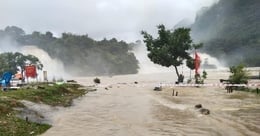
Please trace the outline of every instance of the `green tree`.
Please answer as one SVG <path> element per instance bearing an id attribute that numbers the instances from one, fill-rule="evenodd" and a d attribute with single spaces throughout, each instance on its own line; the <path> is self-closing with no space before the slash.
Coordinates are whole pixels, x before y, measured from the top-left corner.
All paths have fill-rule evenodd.
<path id="1" fill-rule="evenodd" d="M 247 84 L 248 82 L 249 77 L 248 77 L 249 75 L 248 70 L 247 72 L 244 68 L 246 67 L 242 64 L 240 64 L 236 66 L 231 66 L 230 69 L 231 74 L 229 78 L 230 82 L 230 83 L 235 84 Z"/>
<path id="2" fill-rule="evenodd" d="M 148 54 L 148 58 L 149 56 L 150 60 L 157 64 L 167 67 L 173 66 L 175 69 L 178 79 L 179 80 L 181 76 L 180 75 L 177 67 L 181 65 L 182 65 L 184 60 L 188 60 L 189 63 L 187 63 L 190 67 L 194 69 L 193 66 L 192 61 L 193 61 L 191 57 L 189 52 L 194 48 L 198 48 L 202 46 L 202 44 L 193 44 L 193 42 L 190 36 L 190 29 L 188 28 L 179 28 L 173 31 L 169 30 L 166 29 L 164 25 L 159 25 L 158 28 L 158 35 L 160 36 L 155 39 L 149 34 L 147 32 L 143 31 L 140 33 L 142 34 L 144 38 L 144 42 L 145 42 L 149 53 Z"/>
<path id="3" fill-rule="evenodd" d="M 38 58 L 32 55 L 24 55 L 18 52 L 13 53 L 12 52 L 8 52 L 0 54 L 0 75 L 7 71 L 11 72 L 13 74 L 17 73 L 19 70 L 20 68 L 23 73 L 24 70 L 26 65 L 36 65 L 37 68 L 41 70 L 43 68 L 43 64 L 40 62 Z"/>

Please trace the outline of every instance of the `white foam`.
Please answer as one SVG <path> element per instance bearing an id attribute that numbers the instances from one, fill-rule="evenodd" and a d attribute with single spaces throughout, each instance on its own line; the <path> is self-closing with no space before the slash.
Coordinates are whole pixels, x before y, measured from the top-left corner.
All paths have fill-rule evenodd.
<path id="1" fill-rule="evenodd" d="M 52 80 L 54 78 L 58 79 L 63 78 L 69 76 L 65 73 L 63 62 L 56 58 L 51 58 L 48 53 L 43 50 L 38 48 L 38 47 L 31 45 L 29 46 L 24 46 L 21 50 L 22 53 L 26 55 L 28 55 L 28 54 L 36 56 L 40 60 L 43 65 L 43 71 L 47 71 L 48 79 L 48 80 Z M 43 77 L 42 73 L 37 72 L 39 73 L 39 78 L 41 78 Z"/>

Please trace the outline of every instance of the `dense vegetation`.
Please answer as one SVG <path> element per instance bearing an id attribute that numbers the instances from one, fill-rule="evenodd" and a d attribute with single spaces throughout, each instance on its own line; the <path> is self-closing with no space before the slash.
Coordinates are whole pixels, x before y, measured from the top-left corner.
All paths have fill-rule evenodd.
<path id="1" fill-rule="evenodd" d="M 16 91 L 0 92 L 1 95 L 6 96 L 13 99 L 20 100 L 26 100 L 38 103 L 42 103 L 47 104 L 53 106 L 65 106 L 63 107 L 71 106 L 72 102 L 72 100 L 87 93 L 88 91 L 92 91 L 94 90 L 89 88 L 87 89 L 83 89 L 81 85 L 77 84 L 71 84 L 53 85 L 51 86 L 46 84 L 42 84 L 38 83 L 40 84 L 31 84 L 27 86 L 22 87 L 20 90 Z"/>
<path id="2" fill-rule="evenodd" d="M 192 26 L 192 36 L 197 40 L 204 43 L 204 51 L 224 61 L 226 65 L 230 66 L 240 64 L 238 63 L 243 63 L 249 66 L 260 66 L 260 56 L 259 52 L 260 48 L 260 4 L 259 0 L 221 0 L 211 7 L 202 9 L 198 14 L 196 18 L 195 22 Z"/>
<path id="3" fill-rule="evenodd" d="M 132 74 L 137 73 L 138 67 L 138 62 L 135 57 L 131 50 L 131 46 L 123 41 L 118 41 L 114 38 L 110 40 L 104 39 L 100 41 L 97 41 L 91 38 L 86 35 L 77 35 L 69 33 L 63 33 L 60 38 L 54 37 L 51 32 L 47 32 L 43 34 L 39 32 L 34 32 L 31 34 L 27 34 L 20 28 L 13 26 L 7 27 L 3 30 L 0 30 L 0 40 L 6 39 L 7 36 L 16 42 L 18 46 L 31 45 L 35 45 L 49 53 L 51 57 L 60 59 L 64 64 L 66 69 L 70 74 L 79 75 L 101 75 L 128 74 Z"/>

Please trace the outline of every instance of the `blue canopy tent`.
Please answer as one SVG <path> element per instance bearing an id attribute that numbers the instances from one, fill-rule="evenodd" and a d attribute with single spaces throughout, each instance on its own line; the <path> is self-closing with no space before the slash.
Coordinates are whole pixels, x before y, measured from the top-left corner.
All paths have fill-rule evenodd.
<path id="1" fill-rule="evenodd" d="M 10 84 L 10 82 L 12 78 L 12 73 L 10 72 L 5 72 L 0 80 L 1 82 L 2 87 L 5 87 Z"/>

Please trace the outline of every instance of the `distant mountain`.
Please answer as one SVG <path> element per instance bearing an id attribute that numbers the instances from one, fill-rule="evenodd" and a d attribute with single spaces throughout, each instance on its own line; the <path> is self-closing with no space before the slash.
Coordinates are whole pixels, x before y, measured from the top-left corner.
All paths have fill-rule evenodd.
<path id="1" fill-rule="evenodd" d="M 6 37 L 13 40 L 15 44 L 19 44 L 15 46 L 35 45 L 44 50 L 53 58 L 57 58 L 63 62 L 67 72 L 73 75 L 81 76 L 85 76 L 92 75 L 92 76 L 99 75 L 109 75 L 130 74 L 134 74 L 138 72 L 138 62 L 132 51 L 131 45 L 123 41 L 118 41 L 114 38 L 109 40 L 105 39 L 98 41 L 91 38 L 86 35 L 77 35 L 69 33 L 63 33 L 60 38 L 54 37 L 51 32 L 47 32 L 43 34 L 35 31 L 31 34 L 27 34 L 20 28 L 13 26 L 10 27 L 6 27 L 4 30 L 0 30 L 0 41 L 6 39 Z"/>
<path id="2" fill-rule="evenodd" d="M 260 66 L 260 0 L 219 0 L 219 2 L 208 8 L 203 8 L 197 15 L 195 22 L 192 26 L 192 36 L 196 41 L 204 42 L 204 51 L 218 58 L 228 66 L 235 65 L 239 63 L 243 63 L 249 66 Z"/>
<path id="3" fill-rule="evenodd" d="M 191 20 L 187 19 L 184 19 L 180 21 L 174 26 L 174 29 L 182 27 L 191 27 L 191 26 L 193 22 Z"/>

